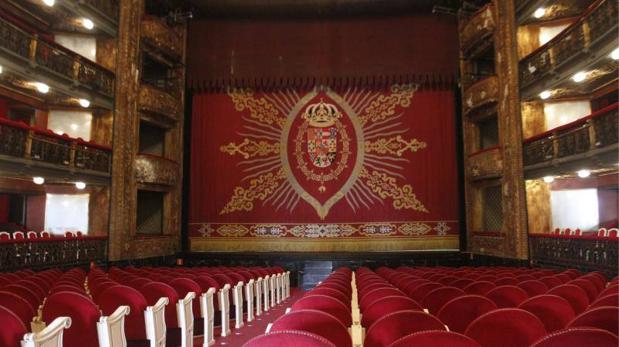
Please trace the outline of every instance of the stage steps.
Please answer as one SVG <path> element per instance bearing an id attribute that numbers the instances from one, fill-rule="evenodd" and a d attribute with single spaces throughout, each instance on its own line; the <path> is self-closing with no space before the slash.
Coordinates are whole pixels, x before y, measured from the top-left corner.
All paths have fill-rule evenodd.
<path id="1" fill-rule="evenodd" d="M 330 261 L 305 261 L 303 267 L 303 271 L 301 287 L 305 290 L 313 288 L 318 282 L 322 281 L 332 272 L 333 268 L 333 263 Z"/>

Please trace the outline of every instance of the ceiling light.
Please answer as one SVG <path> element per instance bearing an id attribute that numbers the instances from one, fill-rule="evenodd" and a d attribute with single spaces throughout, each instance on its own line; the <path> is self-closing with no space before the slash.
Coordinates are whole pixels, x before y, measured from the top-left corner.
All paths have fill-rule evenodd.
<path id="1" fill-rule="evenodd" d="M 572 80 L 577 83 L 580 82 L 584 81 L 587 77 L 587 73 L 583 71 L 580 71 L 572 76 Z"/>
<path id="2" fill-rule="evenodd" d="M 39 92 L 45 94 L 49 92 L 50 88 L 47 84 L 40 82 L 34 82 L 33 85 L 37 90 Z"/>
<path id="3" fill-rule="evenodd" d="M 50 7 L 54 6 L 55 2 L 55 0 L 42 0 L 42 2 L 46 5 Z"/>
<path id="4" fill-rule="evenodd" d="M 590 170 L 582 169 L 584 170 L 579 170 L 577 173 L 580 178 L 584 178 L 589 177 L 591 173 Z"/>
<path id="5" fill-rule="evenodd" d="M 72 130 L 77 130 L 79 126 L 77 124 L 73 123 L 70 125 L 70 126 Z"/>
<path id="6" fill-rule="evenodd" d="M 539 95 L 541 99 L 548 99 L 552 94 L 550 90 L 546 90 L 542 92 Z"/>
<path id="7" fill-rule="evenodd" d="M 79 181 L 80 182 L 75 182 L 75 186 L 76 188 L 81 190 L 85 188 L 86 187 L 86 183 Z"/>
<path id="8" fill-rule="evenodd" d="M 545 183 L 552 183 L 554 181 L 554 177 L 552 176 L 546 176 L 542 178 Z"/>
<path id="9" fill-rule="evenodd" d="M 86 108 L 88 108 L 90 105 L 90 101 L 87 99 L 80 98 L 78 101 L 81 107 Z"/>
<path id="10" fill-rule="evenodd" d="M 40 177 L 36 176 L 38 177 L 33 177 L 33 182 L 38 185 L 40 185 L 44 183 L 45 181 L 46 180 L 42 177 Z"/>
<path id="11" fill-rule="evenodd" d="M 615 60 L 619 60 L 619 48 L 614 49 L 610 55 L 611 58 Z"/>
<path id="12" fill-rule="evenodd" d="M 82 26 L 88 30 L 92 30 L 94 27 L 94 22 L 90 19 L 86 18 L 82 18 L 81 23 L 82 21 Z"/>
<path id="13" fill-rule="evenodd" d="M 533 16 L 538 19 L 543 17 L 545 15 L 546 11 L 546 9 L 542 7 L 540 7 L 534 12 Z"/>
<path id="14" fill-rule="evenodd" d="M 1 64 L 0 67 L 0 75 L 3 71 L 3 68 Z"/>

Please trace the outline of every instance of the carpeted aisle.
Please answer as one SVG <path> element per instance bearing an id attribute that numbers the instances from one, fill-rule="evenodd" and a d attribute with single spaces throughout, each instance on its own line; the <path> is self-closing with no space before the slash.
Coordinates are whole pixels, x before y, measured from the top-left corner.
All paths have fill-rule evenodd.
<path id="1" fill-rule="evenodd" d="M 248 323 L 246 320 L 243 327 L 238 330 L 234 329 L 234 320 L 231 320 L 230 326 L 232 331 L 230 336 L 225 337 L 219 336 L 220 332 L 220 327 L 215 327 L 215 342 L 214 346 L 241 347 L 247 341 L 256 336 L 263 334 L 268 324 L 274 321 L 286 312 L 284 311 L 303 295 L 304 291 L 300 288 L 291 288 L 291 294 L 290 298 L 271 309 L 267 312 L 263 312 L 260 317 L 255 317 L 254 321 Z M 201 347 L 203 343 L 203 337 L 194 338 L 194 347 Z"/>

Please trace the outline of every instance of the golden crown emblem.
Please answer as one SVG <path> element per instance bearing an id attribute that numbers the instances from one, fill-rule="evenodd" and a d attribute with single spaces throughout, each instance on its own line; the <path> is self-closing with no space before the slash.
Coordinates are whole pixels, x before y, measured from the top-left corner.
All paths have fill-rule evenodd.
<path id="1" fill-rule="evenodd" d="M 319 103 L 312 104 L 307 107 L 302 117 L 305 120 L 309 121 L 309 125 L 316 127 L 326 127 L 334 125 L 336 120 L 342 117 L 342 115 L 335 105 L 326 103 L 321 99 Z"/>

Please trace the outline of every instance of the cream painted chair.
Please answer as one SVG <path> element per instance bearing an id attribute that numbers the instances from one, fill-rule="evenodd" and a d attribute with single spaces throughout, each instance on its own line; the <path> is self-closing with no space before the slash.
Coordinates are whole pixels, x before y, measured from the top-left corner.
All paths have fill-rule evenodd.
<path id="1" fill-rule="evenodd" d="M 280 304 L 282 301 L 282 274 L 280 273 L 275 276 L 275 288 L 276 304 Z"/>
<path id="2" fill-rule="evenodd" d="M 36 333 L 29 333 L 25 334 L 21 343 L 21 347 L 63 347 L 63 332 L 71 326 L 71 319 L 68 317 L 58 317 L 53 322 L 40 332 Z"/>
<path id="3" fill-rule="evenodd" d="M 259 277 L 256 281 L 255 285 L 256 303 L 256 317 L 260 317 L 262 314 L 262 304 L 263 300 L 262 296 L 263 290 L 263 281 L 262 277 Z"/>
<path id="4" fill-rule="evenodd" d="M 228 336 L 231 332 L 230 325 L 230 314 L 229 312 L 230 308 L 229 295 L 230 285 L 226 284 L 218 293 L 219 297 L 219 306 L 221 313 L 221 336 L 224 337 Z"/>
<path id="5" fill-rule="evenodd" d="M 270 300 L 270 306 L 271 308 L 276 306 L 276 300 L 277 302 L 276 293 L 276 286 L 277 280 L 276 275 L 272 275 L 269 279 Z"/>
<path id="6" fill-rule="evenodd" d="M 243 317 L 243 292 L 244 282 L 240 281 L 233 287 L 233 302 L 235 309 L 235 329 L 239 329 L 244 326 Z"/>
<path id="7" fill-rule="evenodd" d="M 268 275 L 264 277 L 263 284 L 263 289 L 262 287 L 263 295 L 263 307 L 265 312 L 268 312 L 270 308 L 269 294 L 270 292 L 270 276 Z"/>
<path id="8" fill-rule="evenodd" d="M 129 306 L 120 306 L 109 316 L 101 316 L 97 324 L 97 328 L 99 347 L 126 347 L 127 345 L 124 328 L 125 317 L 131 312 Z"/>
<path id="9" fill-rule="evenodd" d="M 192 309 L 193 300 L 195 299 L 195 292 L 188 292 L 184 298 L 179 300 L 177 304 L 177 314 L 178 324 L 181 329 L 181 347 L 193 347 L 194 327 L 194 317 Z"/>
<path id="10" fill-rule="evenodd" d="M 166 297 L 162 297 L 152 306 L 147 306 L 144 312 L 146 331 L 146 336 L 150 343 L 150 347 L 165 347 L 166 343 L 166 336 L 165 313 L 165 306 L 169 303 L 169 299 Z"/>
<path id="11" fill-rule="evenodd" d="M 253 279 L 250 279 L 248 283 L 246 284 L 245 289 L 245 300 L 247 303 L 247 321 L 248 323 L 253 321 L 254 319 L 254 305 L 255 293 L 254 286 L 255 284 Z"/>
<path id="12" fill-rule="evenodd" d="M 200 305 L 201 309 L 204 319 L 204 340 L 203 347 L 209 347 L 215 343 L 214 334 L 214 318 L 215 314 L 214 303 L 214 297 L 213 297 L 216 292 L 216 288 L 209 288 L 207 292 L 202 294 L 200 298 Z"/>

